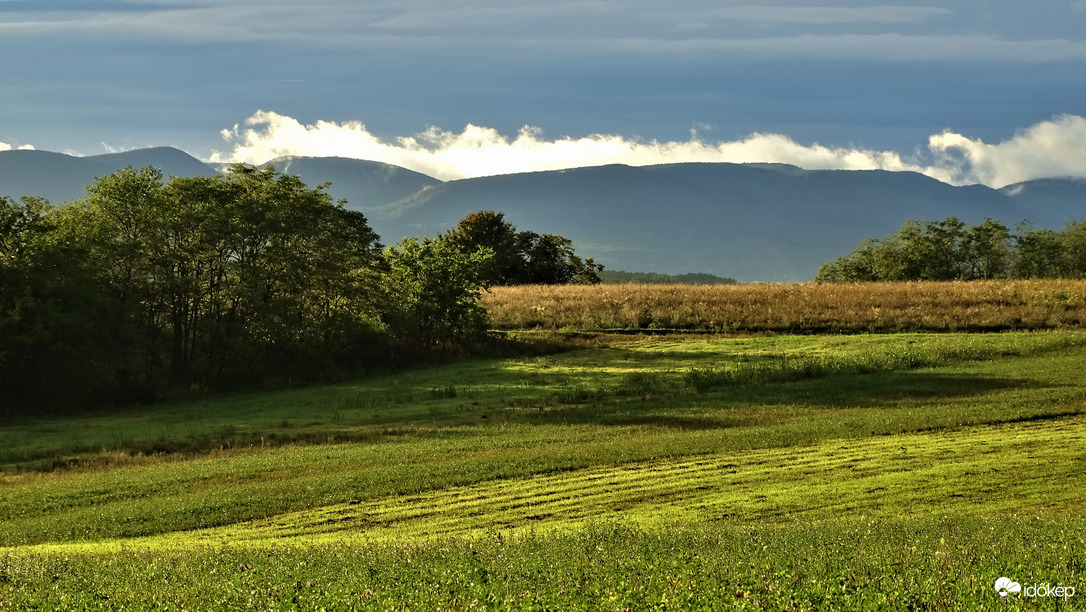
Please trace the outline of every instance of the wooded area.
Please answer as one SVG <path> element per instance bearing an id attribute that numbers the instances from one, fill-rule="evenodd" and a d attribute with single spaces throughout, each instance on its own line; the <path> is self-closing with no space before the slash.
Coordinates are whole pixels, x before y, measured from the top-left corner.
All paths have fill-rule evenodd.
<path id="1" fill-rule="evenodd" d="M 100 178 L 80 201 L 56 208 L 40 198 L 0 199 L 0 385 L 5 391 L 1 413 L 156 400 L 172 389 L 224 389 L 322 379 L 418 358 L 483 338 L 487 330 L 486 312 L 476 303 L 481 290 L 505 279 L 486 276 L 496 252 L 488 246 L 456 239 L 458 232 L 432 238 L 411 238 L 384 249 L 363 214 L 333 202 L 322 186 L 312 188 L 275 170 L 236 165 L 222 176 L 165 179 L 156 168 L 128 169 Z M 529 262 L 546 261 L 559 272 L 586 269 L 566 238 L 531 234 Z M 551 282 L 568 282 L 573 279 L 557 275 Z"/>
<path id="2" fill-rule="evenodd" d="M 847 255 L 825 264 L 819 270 L 814 282 L 910 281 L 915 280 L 969 280 L 1055 278 L 1083 278 L 1086 274 L 1086 221 L 1071 221 L 1060 231 L 1035 227 L 1028 221 L 1019 222 L 1013 234 L 1004 224 L 988 218 L 980 224 L 968 227 L 955 216 L 939 221 L 909 220 L 899 231 L 880 240 L 868 238 Z"/>

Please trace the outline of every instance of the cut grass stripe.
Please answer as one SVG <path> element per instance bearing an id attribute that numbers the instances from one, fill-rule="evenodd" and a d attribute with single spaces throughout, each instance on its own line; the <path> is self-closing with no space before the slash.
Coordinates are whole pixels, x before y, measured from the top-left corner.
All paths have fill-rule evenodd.
<path id="1" fill-rule="evenodd" d="M 681 522 L 784 522 L 828 520 L 847 515 L 894 519 L 927 516 L 1073 515 L 1086 510 L 1086 502 L 1079 493 L 1086 484 L 1086 418 L 1080 416 L 1021 423 L 823 443 L 807 447 L 720 454 L 669 461 L 654 461 L 523 478 L 495 480 L 468 486 L 452 487 L 426 494 L 331 505 L 232 526 L 109 543 L 105 546 L 199 546 L 217 542 L 249 542 L 255 545 L 352 540 L 401 540 L 475 536 L 493 530 L 569 529 L 588 522 L 610 519 L 647 526 Z"/>

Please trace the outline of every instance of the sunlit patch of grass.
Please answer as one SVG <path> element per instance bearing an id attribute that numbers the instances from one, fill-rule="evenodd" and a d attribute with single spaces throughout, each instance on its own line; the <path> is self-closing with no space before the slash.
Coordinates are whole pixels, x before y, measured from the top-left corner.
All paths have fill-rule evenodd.
<path id="1" fill-rule="evenodd" d="M 841 376 L 929 367 L 957 361 L 990 359 L 999 357 L 1016 356 L 1079 346 L 1086 342 L 1086 336 L 1077 333 L 1064 335 L 1038 335 L 1034 334 L 987 336 L 970 335 L 926 337 L 921 340 L 911 339 L 903 343 L 886 340 L 873 347 L 839 353 L 814 352 L 807 354 L 787 353 L 773 359 L 748 360 L 744 358 L 728 366 L 691 367 L 684 372 L 684 384 L 700 392 L 731 386 L 834 376 Z"/>

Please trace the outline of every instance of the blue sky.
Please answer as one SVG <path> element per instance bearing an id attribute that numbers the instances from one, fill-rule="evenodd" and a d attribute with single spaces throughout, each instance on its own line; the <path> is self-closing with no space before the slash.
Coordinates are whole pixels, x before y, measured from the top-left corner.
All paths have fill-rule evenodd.
<path id="1" fill-rule="evenodd" d="M 951 182 L 1001 184 L 1042 176 L 1086 174 L 1086 0 L 959 0 L 951 2 L 747 1 L 430 1 L 372 1 L 0 0 L 0 148 L 26 146 L 85 155 L 155 145 L 175 145 L 202 159 L 257 161 L 280 154 L 345 155 L 398 163 L 445 178 L 608 162 L 649 163 L 668 161 L 780 161 L 812 167 L 915 169 Z"/>

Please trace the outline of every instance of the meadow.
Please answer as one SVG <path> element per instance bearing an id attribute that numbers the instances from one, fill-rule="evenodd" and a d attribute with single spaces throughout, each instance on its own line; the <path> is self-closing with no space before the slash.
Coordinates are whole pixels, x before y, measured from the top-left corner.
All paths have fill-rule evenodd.
<path id="1" fill-rule="evenodd" d="M 846 333 L 915 331 L 989 331 L 1078 327 L 1086 324 L 1086 280 L 1048 280 L 1024 280 L 817 284 L 662 285 L 546 286 L 495 287 L 482 297 L 481 304 L 489 310 L 495 327 L 502 329 L 614 330 L 641 331 L 691 330 L 715 332 Z"/>
<path id="2" fill-rule="evenodd" d="M 972 332 L 923 330 L 865 333 L 598 334 L 578 333 L 569 350 L 541 355 L 467 359 L 324 386 L 208 397 L 80 415 L 8 420 L 0 431 L 0 609 L 518 609 L 561 610 L 1086 609 L 1086 473 L 1086 333 L 1050 314 L 1031 331 Z M 1050 302 L 1054 312 L 1075 313 L 1083 285 L 1050 283 L 1047 287 L 1007 284 L 1007 308 Z M 993 584 L 1004 575 L 1024 585 L 1062 586 L 1063 597 L 998 596 Z M 555 340 L 553 332 L 508 333 L 526 343 Z M 744 291 L 808 292 L 808 286 L 740 288 Z M 947 296 L 976 291 L 990 296 L 995 287 L 966 287 Z"/>

